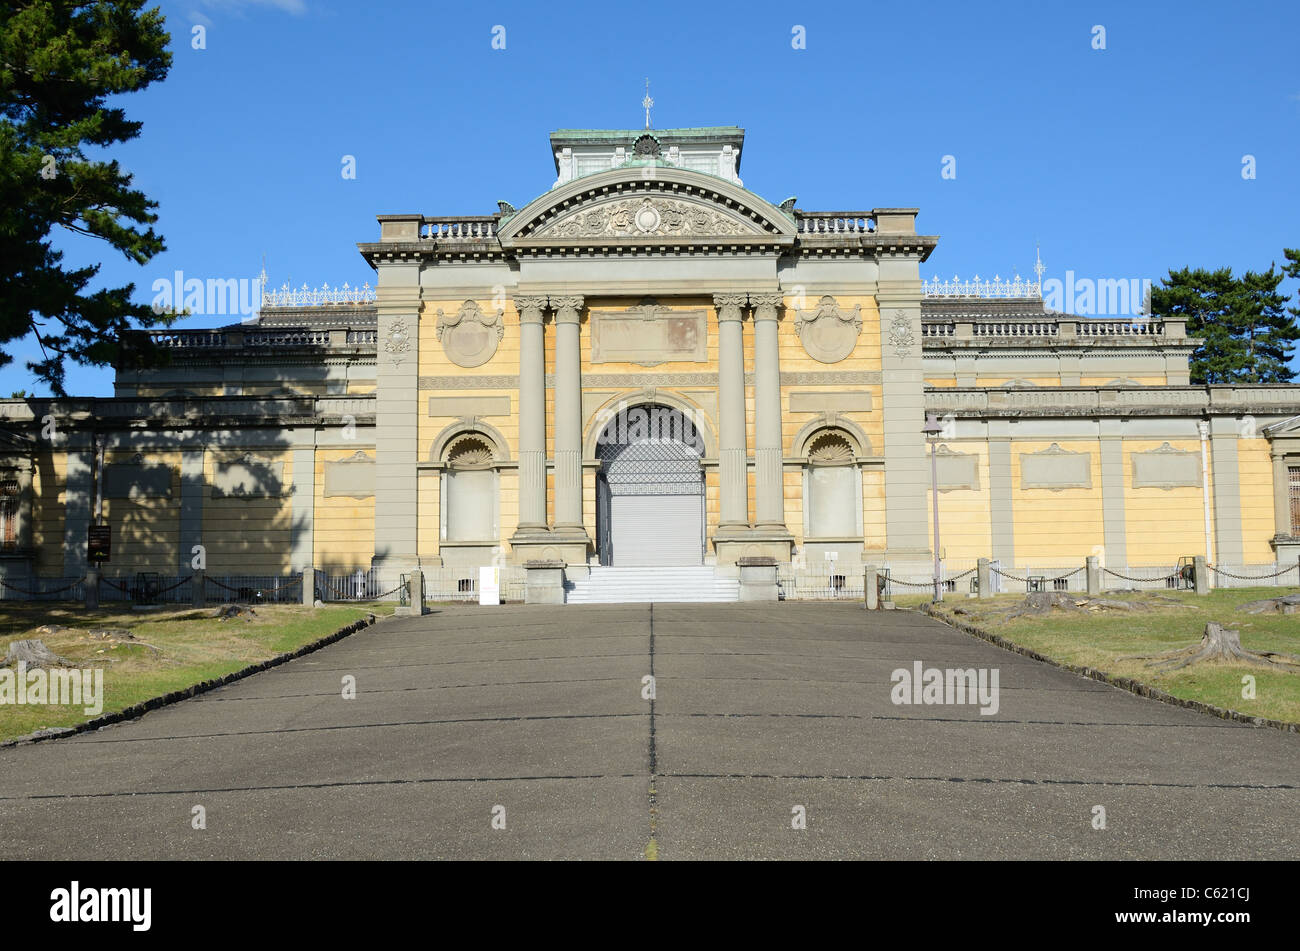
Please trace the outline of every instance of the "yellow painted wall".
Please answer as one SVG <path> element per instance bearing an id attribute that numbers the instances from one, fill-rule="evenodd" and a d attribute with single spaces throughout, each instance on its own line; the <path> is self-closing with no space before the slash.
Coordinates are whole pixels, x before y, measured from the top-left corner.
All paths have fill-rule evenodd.
<path id="1" fill-rule="evenodd" d="M 1103 540 L 1100 448 L 1096 441 L 1048 440 L 1024 440 L 1011 443 L 1012 497 L 1016 560 L 1020 565 L 1052 567 L 1083 562 Z M 1063 489 L 1023 489 L 1021 481 L 1021 455 L 1049 448 L 1054 442 L 1066 451 L 1090 453 L 1091 488 Z"/>
<path id="2" fill-rule="evenodd" d="M 171 469 L 170 496 L 151 498 L 103 498 L 103 515 L 112 529 L 111 561 L 104 566 L 105 576 L 132 576 L 139 571 L 152 571 L 174 575 L 179 569 L 180 498 L 181 491 L 180 478 L 181 453 L 177 452 L 143 452 L 143 461 L 146 466 L 164 465 Z M 105 452 L 105 466 L 129 463 L 136 454 L 136 450 Z"/>
<path id="3" fill-rule="evenodd" d="M 286 494 L 278 498 L 213 498 L 211 492 L 217 463 L 220 459 L 238 457 L 239 451 L 224 451 L 205 453 L 203 511 L 201 540 L 207 551 L 207 570 L 210 575 L 260 575 L 288 573 L 293 540 L 292 513 L 292 496 L 287 492 L 293 481 L 291 451 L 254 451 L 255 459 L 283 463 L 283 482 Z"/>
<path id="4" fill-rule="evenodd" d="M 991 516 L 988 449 L 986 443 L 964 441 L 939 444 L 954 452 L 977 455 L 977 471 L 978 489 L 947 489 L 939 492 L 940 542 L 943 557 L 954 560 L 972 560 L 989 556 L 991 545 Z M 927 467 L 926 506 L 928 539 L 933 537 L 933 497 L 931 493 Z"/>
<path id="5" fill-rule="evenodd" d="M 1275 553 L 1269 542 L 1276 532 L 1272 464 L 1268 440 L 1261 438 L 1239 439 L 1237 444 L 1243 536 L 1243 553 L 1246 564 L 1266 564 L 1274 561 Z"/>
<path id="6" fill-rule="evenodd" d="M 314 455 L 314 502 L 313 567 L 331 574 L 351 573 L 358 569 L 369 570 L 374 552 L 374 498 L 325 497 L 325 463 L 352 458 L 357 450 L 353 448 L 319 448 Z M 371 448 L 365 452 L 373 458 L 375 454 Z"/>
<path id="7" fill-rule="evenodd" d="M 1200 440 L 1125 440 L 1123 444 L 1127 559 L 1129 565 L 1175 565 L 1180 557 L 1205 554 L 1205 539 L 1203 496 L 1201 487 L 1182 487 L 1170 489 L 1133 487 L 1132 458 L 1134 453 L 1159 449 L 1166 441 L 1174 449 L 1200 452 Z M 1213 479 L 1209 491 L 1213 495 Z"/>

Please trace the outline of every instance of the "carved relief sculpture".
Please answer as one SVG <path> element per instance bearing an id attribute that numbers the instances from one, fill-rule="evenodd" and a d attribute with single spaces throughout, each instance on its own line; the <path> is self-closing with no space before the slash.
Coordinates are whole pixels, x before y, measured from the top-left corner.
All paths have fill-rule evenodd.
<path id="1" fill-rule="evenodd" d="M 437 310 L 436 333 L 449 360 L 460 367 L 471 368 L 482 365 L 493 357 L 504 334 L 503 314 L 501 310 L 489 314 L 483 312 L 474 300 L 466 300 L 454 315 L 446 315 L 442 309 Z"/>
<path id="2" fill-rule="evenodd" d="M 795 331 L 809 356 L 823 363 L 836 363 L 846 358 L 854 350 L 861 328 L 860 305 L 856 305 L 850 310 L 841 309 L 832 296 L 822 296 L 815 310 L 798 312 L 795 324 Z"/>

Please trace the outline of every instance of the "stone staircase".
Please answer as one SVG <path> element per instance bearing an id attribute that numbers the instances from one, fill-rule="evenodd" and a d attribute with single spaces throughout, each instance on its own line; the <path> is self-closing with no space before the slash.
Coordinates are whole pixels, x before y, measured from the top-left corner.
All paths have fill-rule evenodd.
<path id="1" fill-rule="evenodd" d="M 735 602 L 739 600 L 739 581 L 716 577 L 714 568 L 709 566 L 662 567 L 635 567 L 593 566 L 589 577 L 566 581 L 566 603 L 577 604 L 639 603 L 648 602 Z"/>

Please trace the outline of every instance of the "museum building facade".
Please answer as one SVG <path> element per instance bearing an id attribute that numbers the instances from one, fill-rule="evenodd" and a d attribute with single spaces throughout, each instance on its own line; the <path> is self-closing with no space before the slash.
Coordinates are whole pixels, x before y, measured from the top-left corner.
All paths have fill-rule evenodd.
<path id="1" fill-rule="evenodd" d="M 1080 564 L 1091 554 L 1118 568 L 1173 565 L 1184 555 L 1240 567 L 1295 563 L 1300 543 L 1300 386 L 1190 386 L 1187 361 L 1197 345 L 1178 320 L 1084 317 L 1047 311 L 1036 282 L 927 283 L 920 272 L 940 239 L 917 231 L 917 208 L 817 212 L 765 200 L 742 186 L 743 130 L 723 127 L 673 130 L 565 130 L 551 134 L 555 186 L 529 203 L 478 216 L 379 215 L 379 238 L 357 246 L 375 273 L 375 291 L 271 291 L 256 319 L 219 329 L 153 332 L 169 359 L 163 366 L 120 365 L 113 398 L 0 401 L 0 474 L 4 577 L 75 577 L 86 569 L 86 530 L 96 519 L 112 527 L 114 571 L 186 572 L 199 545 L 212 572 L 284 574 L 310 566 L 337 574 L 363 569 L 391 581 L 417 568 L 454 582 L 486 565 L 561 564 L 572 583 L 600 567 L 696 567 L 733 578 L 742 559 L 772 559 L 784 573 L 859 577 L 867 563 L 925 577 L 933 552 L 926 417 L 933 414 L 942 558 L 954 567 L 988 556 L 1009 570 Z"/>

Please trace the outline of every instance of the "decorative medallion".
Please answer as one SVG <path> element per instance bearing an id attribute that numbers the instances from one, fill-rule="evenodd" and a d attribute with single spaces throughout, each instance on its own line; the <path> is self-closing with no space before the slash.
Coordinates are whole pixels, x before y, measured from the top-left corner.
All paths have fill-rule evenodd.
<path id="1" fill-rule="evenodd" d="M 640 136 L 635 140 L 633 147 L 633 154 L 638 157 L 656 157 L 660 155 L 661 151 L 661 145 L 655 136 L 647 133 Z"/>
<path id="2" fill-rule="evenodd" d="M 404 318 L 398 317 L 392 321 L 384 347 L 394 366 L 399 366 L 403 361 L 406 355 L 410 350 L 411 344 L 406 323 Z"/>
<path id="3" fill-rule="evenodd" d="M 912 329 L 912 321 L 904 310 L 895 310 L 889 332 L 889 341 L 897 356 L 906 358 L 912 350 L 915 340 Z"/>
<path id="4" fill-rule="evenodd" d="M 446 315 L 442 309 L 437 310 L 436 333 L 449 360 L 460 367 L 471 368 L 482 365 L 493 357 L 504 334 L 504 324 L 501 311 L 489 314 L 483 312 L 475 301 L 466 299 L 455 315 Z"/>
<path id="5" fill-rule="evenodd" d="M 835 363 L 844 359 L 852 353 L 861 329 L 860 305 L 856 305 L 850 310 L 841 309 L 832 296 L 827 295 L 821 298 L 816 309 L 809 311 L 798 311 L 795 326 L 795 331 L 809 356 L 823 363 Z"/>

